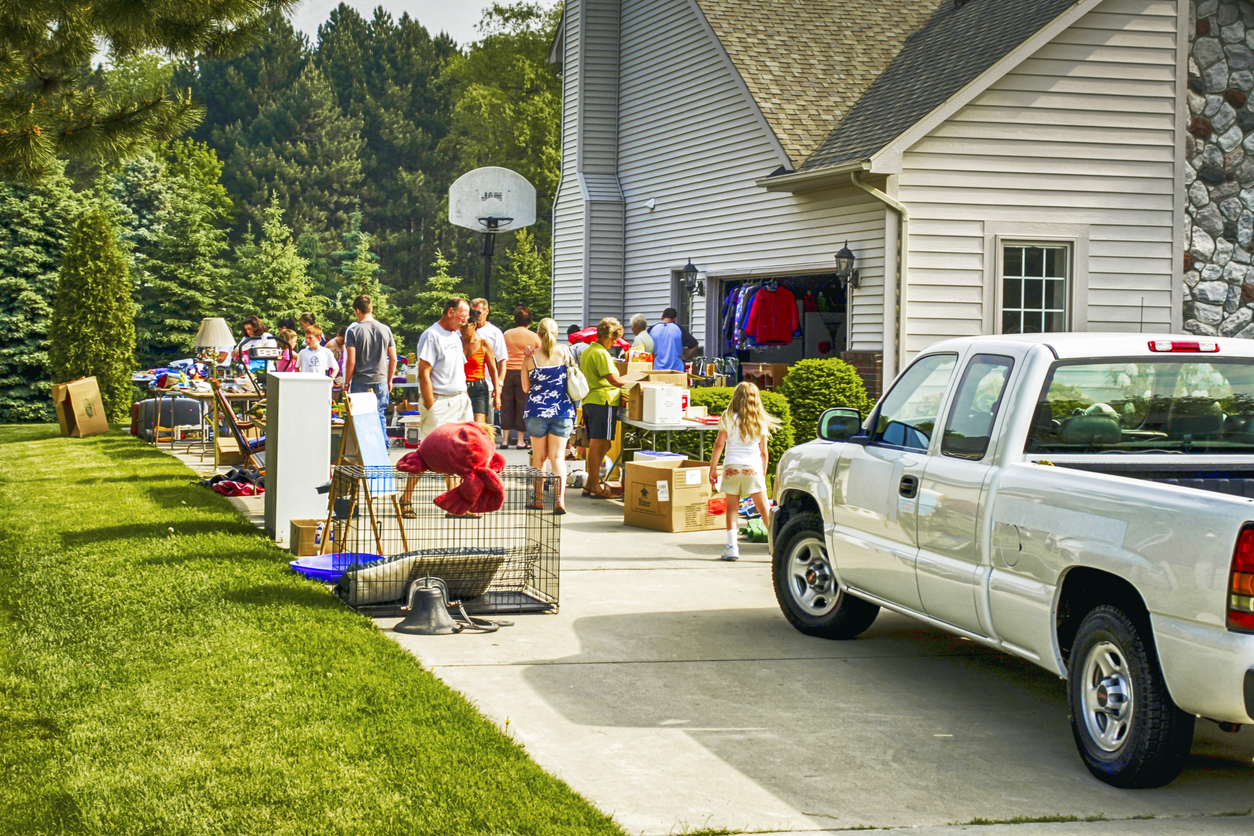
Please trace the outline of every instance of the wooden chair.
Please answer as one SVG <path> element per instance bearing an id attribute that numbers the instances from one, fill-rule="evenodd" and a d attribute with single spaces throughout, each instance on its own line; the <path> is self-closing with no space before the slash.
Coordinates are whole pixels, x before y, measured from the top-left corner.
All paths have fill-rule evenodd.
<path id="1" fill-rule="evenodd" d="M 241 421 L 236 414 L 230 402 L 223 393 L 219 381 L 213 380 L 211 384 L 217 406 L 219 422 L 225 422 L 238 446 L 241 452 L 246 458 L 246 463 L 251 467 L 259 471 L 264 471 L 265 465 L 264 450 L 265 444 L 255 445 L 245 436 L 244 427 L 252 427 L 251 422 Z"/>

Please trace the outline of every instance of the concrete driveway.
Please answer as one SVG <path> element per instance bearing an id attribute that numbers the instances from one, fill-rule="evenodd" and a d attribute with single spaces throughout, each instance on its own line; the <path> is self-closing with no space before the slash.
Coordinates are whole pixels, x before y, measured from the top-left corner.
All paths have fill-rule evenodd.
<path id="1" fill-rule="evenodd" d="M 390 632 L 397 619 L 380 619 L 380 626 L 523 745 L 534 759 L 617 820 L 629 833 L 668 834 L 710 829 L 737 832 L 816 832 L 866 828 L 909 829 L 909 833 L 1050 834 L 1250 833 L 1254 823 L 1254 729 L 1228 734 L 1200 721 L 1188 769 L 1166 789 L 1119 791 L 1090 778 L 1074 749 L 1062 681 L 1027 663 L 886 612 L 858 641 L 834 642 L 802 636 L 786 624 L 775 603 L 765 545 L 743 545 L 740 563 L 720 562 L 721 532 L 673 535 L 622 526 L 620 504 L 574 497 L 563 524 L 560 614 L 515 616 L 515 625 L 495 633 L 420 638 Z M 1106 819 L 1039 824 L 1040 818 Z"/>

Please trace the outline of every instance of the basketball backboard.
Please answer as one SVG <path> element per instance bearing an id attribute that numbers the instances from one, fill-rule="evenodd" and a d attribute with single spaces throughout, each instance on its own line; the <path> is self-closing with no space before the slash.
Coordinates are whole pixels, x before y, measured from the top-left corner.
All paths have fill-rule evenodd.
<path id="1" fill-rule="evenodd" d="M 449 219 L 452 224 L 479 232 L 506 232 L 535 224 L 536 190 L 521 174 L 502 167 L 484 167 L 467 172 L 453 183 L 449 191 Z"/>

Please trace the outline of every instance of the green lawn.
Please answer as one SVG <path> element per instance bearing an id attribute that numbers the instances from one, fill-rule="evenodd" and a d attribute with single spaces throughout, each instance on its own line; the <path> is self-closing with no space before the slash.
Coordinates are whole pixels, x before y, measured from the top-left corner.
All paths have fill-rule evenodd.
<path id="1" fill-rule="evenodd" d="M 119 432 L 82 440 L 58 438 L 55 426 L 0 427 L 0 833 L 301 834 L 494 834 L 621 833 L 611 820 L 541 769 L 516 745 L 364 618 L 343 607 L 324 587 L 290 573 L 286 557 L 212 492 L 189 484 L 195 476 L 180 463 Z"/>

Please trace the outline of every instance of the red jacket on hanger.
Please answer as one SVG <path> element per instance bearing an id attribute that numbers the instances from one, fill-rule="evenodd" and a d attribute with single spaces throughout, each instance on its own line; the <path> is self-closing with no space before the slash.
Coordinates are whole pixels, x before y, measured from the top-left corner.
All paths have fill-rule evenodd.
<path id="1" fill-rule="evenodd" d="M 753 299 L 753 305 L 745 331 L 759 345 L 787 345 L 792 342 L 794 333 L 800 329 L 796 301 L 793 293 L 786 288 L 781 287 L 773 291 L 762 288 Z"/>

